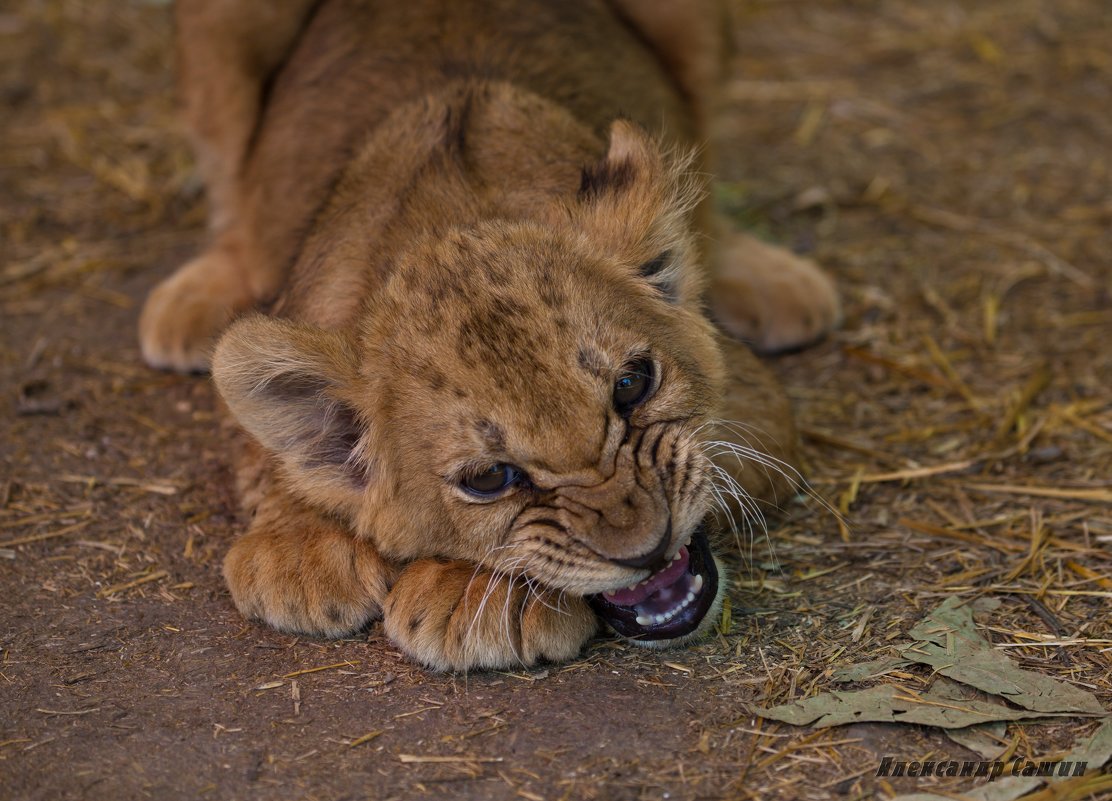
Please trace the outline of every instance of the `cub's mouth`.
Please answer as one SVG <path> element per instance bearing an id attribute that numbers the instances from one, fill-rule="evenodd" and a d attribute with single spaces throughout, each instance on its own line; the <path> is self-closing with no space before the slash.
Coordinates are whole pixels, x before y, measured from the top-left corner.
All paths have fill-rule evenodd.
<path id="1" fill-rule="evenodd" d="M 669 640 L 686 636 L 696 630 L 714 603 L 718 593 L 718 570 L 713 558 L 704 526 L 700 525 L 693 533 L 688 545 L 683 546 L 671 562 L 635 586 L 589 596 L 588 601 L 597 615 L 620 635 L 643 641 Z"/>

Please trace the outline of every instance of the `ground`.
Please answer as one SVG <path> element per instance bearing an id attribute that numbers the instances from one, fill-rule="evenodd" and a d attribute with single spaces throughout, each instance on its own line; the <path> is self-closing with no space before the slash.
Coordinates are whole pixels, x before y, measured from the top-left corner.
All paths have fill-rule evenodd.
<path id="1" fill-rule="evenodd" d="M 877 657 L 945 597 L 997 599 L 978 619 L 987 635 L 1023 666 L 1090 689 L 1112 709 L 1112 339 L 1111 14 L 1107 4 L 1082 0 L 987 0 L 975 3 L 892 0 L 744 2 L 735 7 L 735 70 L 720 138 L 724 203 L 740 221 L 821 261 L 839 277 L 847 311 L 844 328 L 815 348 L 773 361 L 797 407 L 813 490 L 844 512 L 845 524 L 811 497 L 783 498 L 786 517 L 739 568 L 727 630 L 697 648 L 652 654 L 603 637 L 573 663 L 530 672 L 431 675 L 406 663 L 376 627 L 357 639 L 329 642 L 291 637 L 242 621 L 229 601 L 218 567 L 239 522 L 221 422 L 208 379 L 155 373 L 141 365 L 135 338 L 136 314 L 145 292 L 201 245 L 205 207 L 174 113 L 169 10 L 161 3 L 22 0 L 0 10 L 0 762 L 0 799 L 720 798 L 802 799 L 882 797 L 931 786 L 968 791 L 971 780 L 877 778 L 879 758 L 973 757 L 932 729 L 876 724 L 813 731 L 759 719 L 751 710 L 830 689 L 833 667 Z M 1077 718 L 1007 729 L 1014 754 L 1046 757 L 1096 725 Z"/>

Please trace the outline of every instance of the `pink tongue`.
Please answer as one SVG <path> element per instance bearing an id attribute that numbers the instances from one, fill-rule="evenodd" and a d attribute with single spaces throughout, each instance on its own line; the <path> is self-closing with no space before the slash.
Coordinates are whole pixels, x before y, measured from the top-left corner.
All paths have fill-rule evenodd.
<path id="1" fill-rule="evenodd" d="M 602 594 L 606 600 L 620 606 L 634 606 L 660 590 L 677 582 L 687 570 L 689 559 L 688 549 L 684 545 L 680 550 L 677 559 L 661 570 L 654 574 L 643 584 L 639 584 L 632 589 L 622 589 Z"/>

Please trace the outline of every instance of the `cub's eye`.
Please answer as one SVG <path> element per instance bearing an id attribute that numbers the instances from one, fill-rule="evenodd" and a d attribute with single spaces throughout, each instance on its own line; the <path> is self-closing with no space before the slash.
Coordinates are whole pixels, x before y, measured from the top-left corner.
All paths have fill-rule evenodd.
<path id="1" fill-rule="evenodd" d="M 495 464 L 481 471 L 470 475 L 461 480 L 461 485 L 464 490 L 474 495 L 481 497 L 495 495 L 506 489 L 523 476 L 522 471 L 512 465 L 504 464 Z"/>
<path id="2" fill-rule="evenodd" d="M 652 388 L 653 382 L 653 364 L 648 358 L 640 358 L 628 363 L 614 385 L 613 398 L 614 407 L 621 415 L 628 415 L 641 403 L 645 400 Z"/>

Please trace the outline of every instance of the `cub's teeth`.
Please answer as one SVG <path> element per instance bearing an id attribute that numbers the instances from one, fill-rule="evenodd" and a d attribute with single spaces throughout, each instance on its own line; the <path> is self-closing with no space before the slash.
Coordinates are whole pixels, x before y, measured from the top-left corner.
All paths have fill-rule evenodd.
<path id="1" fill-rule="evenodd" d="M 625 589 L 632 590 L 630 591 L 635 590 L 638 585 L 636 584 L 638 583 L 634 583 L 630 585 Z"/>
<path id="2" fill-rule="evenodd" d="M 638 615 L 635 620 L 639 626 L 659 625 L 673 619 L 692 604 L 703 587 L 703 579 L 701 575 L 696 575 L 690 590 L 680 603 L 666 612 L 648 615 Z"/>

